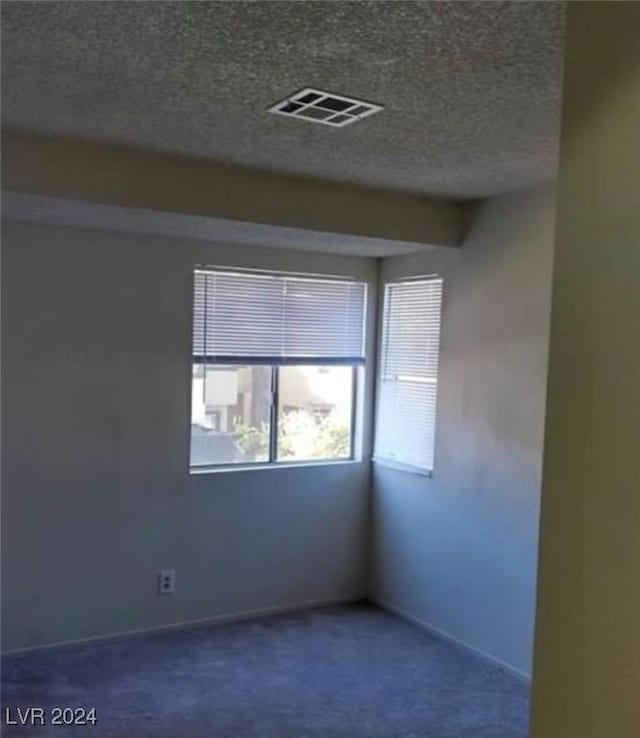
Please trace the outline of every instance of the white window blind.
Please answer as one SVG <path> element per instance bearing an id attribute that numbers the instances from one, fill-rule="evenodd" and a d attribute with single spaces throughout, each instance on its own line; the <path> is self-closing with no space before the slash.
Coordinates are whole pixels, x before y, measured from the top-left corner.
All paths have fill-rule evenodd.
<path id="1" fill-rule="evenodd" d="M 364 335 L 366 284 L 353 280 L 261 273 L 220 271 L 200 269 L 195 272 L 194 293 L 193 354 L 202 360 L 221 361 L 243 358 L 264 360 L 269 363 L 281 363 L 310 360 L 362 363 L 364 359 Z"/>
<path id="2" fill-rule="evenodd" d="M 385 284 L 379 368 L 375 447 L 375 459 L 429 472 L 433 471 L 437 388 L 443 281 L 439 278 L 421 278 Z"/>

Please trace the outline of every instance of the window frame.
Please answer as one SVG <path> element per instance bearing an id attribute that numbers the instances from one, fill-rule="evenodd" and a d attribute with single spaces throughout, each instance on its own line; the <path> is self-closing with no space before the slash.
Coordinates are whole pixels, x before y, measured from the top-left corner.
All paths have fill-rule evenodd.
<path id="1" fill-rule="evenodd" d="M 236 357 L 232 360 L 198 360 L 192 356 L 192 367 L 197 364 L 206 365 L 219 365 L 231 367 L 261 366 L 269 369 L 271 373 L 271 396 L 270 401 L 268 458 L 264 461 L 230 462 L 198 464 L 189 463 L 190 473 L 200 474 L 209 471 L 229 471 L 237 469 L 270 468 L 293 466 L 326 465 L 356 462 L 356 442 L 358 410 L 357 406 L 360 369 L 364 366 L 349 359 L 341 360 L 328 360 L 310 359 L 306 361 L 300 360 L 269 362 L 261 358 Z M 349 454 L 345 457 L 297 459 L 278 459 L 280 396 L 280 368 L 287 366 L 342 366 L 351 368 L 351 404 L 349 432 Z"/>
<path id="2" fill-rule="evenodd" d="M 245 268 L 196 265 L 191 274 L 206 271 L 290 276 L 322 281 L 349 281 L 362 282 L 365 287 L 362 333 L 363 337 L 363 352 L 361 357 L 351 356 L 344 357 L 256 356 L 222 356 L 194 355 L 191 350 L 191 373 L 197 363 L 206 367 L 211 365 L 236 366 L 262 366 L 271 370 L 271 392 L 270 403 L 268 459 L 263 461 L 229 462 L 202 464 L 193 464 L 189 457 L 189 473 L 194 475 L 221 472 L 283 468 L 305 466 L 324 466 L 357 463 L 360 449 L 361 419 L 360 397 L 365 378 L 367 335 L 366 327 L 368 318 L 370 285 L 366 281 L 354 277 L 309 273 L 287 272 Z M 280 366 L 307 366 L 320 367 L 345 366 L 351 368 L 351 400 L 349 434 L 349 456 L 336 458 L 319 458 L 278 460 L 278 443 L 279 437 L 278 418 L 280 407 Z M 193 391 L 193 379 L 190 383 L 190 399 Z M 192 313 L 192 331 L 194 330 L 193 311 Z M 190 423 L 190 435 L 193 430 Z"/>
<path id="3" fill-rule="evenodd" d="M 433 273 L 415 275 L 390 279 L 383 282 L 380 289 L 379 334 L 378 355 L 376 365 L 376 375 L 375 379 L 376 393 L 372 455 L 373 464 L 430 478 L 434 477 L 436 462 L 435 454 L 436 448 L 437 426 L 437 401 L 440 379 L 439 372 L 442 344 L 442 330 L 444 303 L 444 278 L 442 274 Z M 389 299 L 390 288 L 396 285 L 413 284 L 421 282 L 439 282 L 441 286 L 439 325 L 437 340 L 437 358 L 438 366 L 436 374 L 435 384 L 436 408 L 433 417 L 433 432 L 432 461 L 431 466 L 426 465 L 420 465 L 386 456 L 381 455 L 376 452 L 376 445 L 379 432 L 379 411 L 381 387 L 385 374 L 383 366 L 388 350 L 384 343 L 386 312 Z M 396 376 L 396 381 L 401 381 Z"/>

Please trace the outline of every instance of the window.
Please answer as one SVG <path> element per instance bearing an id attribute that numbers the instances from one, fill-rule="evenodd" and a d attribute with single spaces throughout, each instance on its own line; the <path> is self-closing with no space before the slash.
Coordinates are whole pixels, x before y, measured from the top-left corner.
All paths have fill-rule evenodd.
<path id="1" fill-rule="evenodd" d="M 374 460 L 431 474 L 434 466 L 434 448 L 442 292 L 442 278 L 424 277 L 385 284 L 379 367 Z"/>
<path id="2" fill-rule="evenodd" d="M 193 361 L 192 379 L 191 468 L 313 461 L 346 460 L 354 457 L 354 425 L 357 385 L 364 361 L 365 283 L 349 279 L 202 268 L 194 272 Z"/>

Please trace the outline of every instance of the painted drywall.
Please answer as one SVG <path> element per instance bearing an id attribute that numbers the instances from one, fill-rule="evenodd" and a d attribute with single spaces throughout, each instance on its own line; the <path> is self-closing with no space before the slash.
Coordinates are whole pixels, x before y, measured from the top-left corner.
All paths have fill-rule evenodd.
<path id="1" fill-rule="evenodd" d="M 346 255 L 373 257 L 393 256 L 422 250 L 429 247 L 412 242 L 394 240 L 254 223 L 228 219 L 142 209 L 2 191 L 2 212 L 4 217 L 20 221 L 112 230 L 148 235 L 194 239 L 222 243 L 316 251 Z"/>
<path id="2" fill-rule="evenodd" d="M 441 274 L 444 278 L 443 314 L 434 475 L 430 478 L 375 465 L 371 516 L 373 529 L 372 584 L 377 600 L 524 673 L 530 674 L 534 611 L 540 487 L 547 358 L 555 191 L 548 187 L 490 199 L 472 214 L 470 231 L 461 251 L 439 249 L 431 254 L 383 260 L 381 281 L 417 274 Z"/>
<path id="3" fill-rule="evenodd" d="M 398 193 L 339 183 L 333 183 L 254 170 L 233 165 L 147 152 L 121 146 L 4 132 L 2 138 L 2 189 L 8 191 L 155 211 L 213 217 L 282 227 L 410 242 L 420 245 L 458 246 L 460 242 L 459 208 L 454 202 L 406 193 Z"/>
<path id="4" fill-rule="evenodd" d="M 569 3 L 564 110 L 558 190 L 558 218 L 555 253 L 548 397 L 542 503 L 539 592 L 533 689 L 532 737 L 542 738 L 636 738 L 640 731 L 640 400 L 640 3 Z"/>
<path id="5" fill-rule="evenodd" d="M 9 650 L 248 611 L 358 598 L 364 594 L 369 463 L 189 475 L 190 367 L 192 268 L 201 263 L 354 275 L 376 282 L 378 266 L 374 260 L 129 235 L 77 228 L 7 222 L 3 223 L 3 407 L 2 564 L 3 648 Z M 161 568 L 176 568 L 177 590 L 174 596 L 158 596 L 156 576 Z M 371 366 L 367 364 L 363 448 L 369 449 Z M 370 320 L 368 342 L 370 358 L 375 325 Z"/>

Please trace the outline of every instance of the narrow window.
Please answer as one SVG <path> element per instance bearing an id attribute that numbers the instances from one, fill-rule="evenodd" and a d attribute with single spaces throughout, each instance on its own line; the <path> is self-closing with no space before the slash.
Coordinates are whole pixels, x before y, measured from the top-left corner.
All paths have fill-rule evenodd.
<path id="1" fill-rule="evenodd" d="M 207 269 L 195 270 L 194 295 L 191 448 L 191 468 L 345 460 L 354 458 L 354 446 L 357 388 L 364 361 L 364 331 L 367 284 L 354 280 L 315 276 Z"/>
<path id="2" fill-rule="evenodd" d="M 430 474 L 433 472 L 442 294 L 443 280 L 434 276 L 393 282 L 385 285 L 379 362 L 374 460 Z"/>

